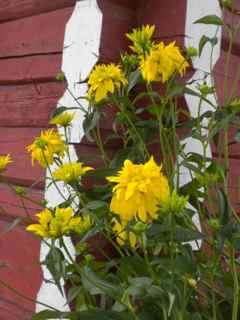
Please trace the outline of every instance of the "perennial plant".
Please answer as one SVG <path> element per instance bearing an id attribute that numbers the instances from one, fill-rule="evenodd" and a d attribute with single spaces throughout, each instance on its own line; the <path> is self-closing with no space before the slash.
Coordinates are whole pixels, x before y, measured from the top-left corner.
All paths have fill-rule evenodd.
<path id="1" fill-rule="evenodd" d="M 69 196 L 53 209 L 46 202 L 42 211 L 36 215 L 37 221 L 32 221 L 26 229 L 41 238 L 49 247 L 49 252 L 44 263 L 52 273 L 53 280 L 72 308 L 72 312 L 48 309 L 33 316 L 33 320 L 62 318 L 88 320 L 92 319 L 121 320 L 210 320 L 240 319 L 239 296 L 239 262 L 237 254 L 240 249 L 240 220 L 233 206 L 229 192 L 228 153 L 228 128 L 233 125 L 239 130 L 240 100 L 231 96 L 220 109 L 216 100 L 214 105 L 208 97 L 216 92 L 204 82 L 205 78 L 196 80 L 196 89 L 192 90 L 181 78 L 190 66 L 190 57 L 196 54 L 197 49 L 191 48 L 184 51 L 173 42 L 167 43 L 152 41 L 155 27 L 147 25 L 129 32 L 126 37 L 130 40 L 130 52 L 122 54 L 118 64 L 96 65 L 88 79 L 89 90 L 87 97 L 89 107 L 85 114 L 84 130 L 87 139 L 99 147 L 98 164 L 92 164 L 92 156 L 81 155 L 78 162 L 63 156 L 68 153 L 67 138 L 61 135 L 54 129 L 43 131 L 27 149 L 35 166 L 36 160 L 41 167 L 56 166 L 48 185 L 57 184 L 60 180 L 69 192 Z M 197 118 L 183 118 L 179 98 L 185 94 L 193 95 L 199 98 Z M 73 115 L 67 113 L 63 105 L 61 113 L 54 114 L 51 123 L 65 128 L 71 125 Z M 100 125 L 106 118 L 110 107 L 116 111 L 112 125 L 112 132 L 106 138 L 102 134 Z M 204 153 L 186 152 L 181 140 L 191 137 L 197 140 Z M 70 236 L 74 237 L 76 259 L 70 254 L 65 241 Z M 215 145 L 219 155 L 215 158 L 208 158 L 206 151 L 210 144 Z M 180 181 L 183 166 L 193 179 L 183 185 Z M 0 157 L 0 173 L 11 161 L 10 156 Z M 106 249 L 96 242 L 94 251 L 91 244 L 100 237 L 107 244 Z M 219 21 L 210 17 L 203 18 L 202 23 L 215 23 Z M 110 142 L 118 146 L 118 151 L 109 152 L 108 146 Z M 212 111 L 202 112 L 202 102 L 210 105 Z M 194 223 L 197 213 L 200 218 L 202 227 Z M 104 258 L 99 261 L 93 251 L 101 253 Z M 67 291 L 62 289 L 62 280 L 67 284 Z M 199 56 L 205 45 L 201 42 Z M 209 40 L 210 44 L 214 50 L 215 42 Z M 25 197 L 25 193 L 17 192 L 18 196 Z"/>

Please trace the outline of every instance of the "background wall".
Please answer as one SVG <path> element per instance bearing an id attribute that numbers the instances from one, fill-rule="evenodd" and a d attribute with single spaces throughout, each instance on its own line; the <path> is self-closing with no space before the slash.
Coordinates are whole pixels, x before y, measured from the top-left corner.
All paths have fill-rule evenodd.
<path id="1" fill-rule="evenodd" d="M 11 153 L 14 162 L 6 173 L 6 180 L 11 183 L 25 187 L 31 187 L 29 195 L 38 200 L 43 199 L 44 177 L 46 173 L 37 166 L 32 167 L 29 156 L 26 152 L 25 148 L 43 128 L 48 127 L 49 118 L 64 90 L 64 84 L 57 82 L 55 78 L 61 67 L 61 59 L 65 26 L 73 10 L 76 0 L 0 0 L 0 7 L 0 154 Z M 24 231 L 24 226 L 26 222 L 25 205 L 30 215 L 34 215 L 37 207 L 26 201 L 24 205 L 5 184 L 0 183 L 0 319 L 17 320 L 29 319 L 35 307 L 34 301 L 24 299 L 3 286 L 3 281 L 31 299 L 35 298 L 42 281 L 41 270 L 37 263 L 39 256 L 39 240 Z M 98 3 L 103 13 L 103 23 L 100 62 L 108 62 L 117 59 L 120 49 L 127 49 L 127 43 L 123 34 L 135 26 L 149 23 L 157 26 L 156 39 L 175 40 L 182 45 L 184 41 L 186 6 L 187 0 L 150 0 L 146 1 L 122 0 L 99 0 Z M 231 176 L 230 191 L 238 210 L 240 200 L 238 184 L 238 177 L 240 173 L 240 147 L 233 145 L 230 152 Z M 223 64 L 228 44 L 228 38 L 225 33 L 223 37 L 221 57 L 215 69 L 215 80 L 217 84 L 220 102 L 223 98 L 223 77 L 224 71 Z M 240 65 L 240 36 L 238 35 L 234 44 L 232 52 L 232 63 L 229 70 L 228 83 L 230 88 L 238 65 Z M 96 147 L 84 141 L 77 148 L 79 155 L 89 152 L 96 155 Z M 224 17 L 229 24 L 239 22 L 239 15 L 228 14 Z M 22 219 L 15 229 L 5 234 L 6 229 L 17 217 Z M 110 126 L 107 122 L 102 129 L 108 132 Z M 235 4 L 240 10 L 240 0 Z M 233 135 L 233 128 L 229 134 Z"/>

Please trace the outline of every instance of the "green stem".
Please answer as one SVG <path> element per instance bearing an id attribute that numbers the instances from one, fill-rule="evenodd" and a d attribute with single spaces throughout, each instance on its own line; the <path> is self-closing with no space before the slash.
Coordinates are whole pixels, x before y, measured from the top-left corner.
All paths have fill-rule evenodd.
<path id="1" fill-rule="evenodd" d="M 233 301 L 232 320 L 238 320 L 239 298 L 239 289 L 240 291 L 239 284 L 238 273 L 237 271 L 235 257 L 235 249 L 233 248 L 231 248 L 231 256 L 230 254 L 231 267 L 233 276 L 234 284 Z"/>

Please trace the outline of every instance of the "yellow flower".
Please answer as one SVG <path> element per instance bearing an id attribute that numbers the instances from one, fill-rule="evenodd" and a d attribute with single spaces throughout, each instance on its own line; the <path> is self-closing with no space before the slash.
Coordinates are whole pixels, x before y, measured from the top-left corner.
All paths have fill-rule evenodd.
<path id="1" fill-rule="evenodd" d="M 61 208 L 57 207 L 54 212 L 53 212 L 48 209 L 46 209 L 36 215 L 38 218 L 38 223 L 30 225 L 26 228 L 27 231 L 32 232 L 41 237 L 52 238 L 57 238 L 64 235 L 68 235 L 71 232 L 76 232 L 80 234 L 88 231 L 91 226 L 91 221 L 89 216 L 79 217 L 73 217 L 73 209 L 69 207 L 67 208 Z"/>
<path id="2" fill-rule="evenodd" d="M 151 39 L 155 30 L 155 26 L 153 25 L 151 26 L 147 25 L 145 26 L 140 27 L 142 28 L 132 29 L 134 30 L 130 33 L 127 33 L 126 35 L 128 39 L 129 39 L 134 43 L 132 44 L 134 45 L 130 46 L 131 50 L 139 55 L 144 55 L 144 54 L 149 52 L 153 45 Z"/>
<path id="3" fill-rule="evenodd" d="M 52 164 L 54 159 L 54 155 L 59 155 L 57 156 L 63 157 L 67 148 L 64 142 L 57 131 L 52 129 L 42 131 L 40 137 L 37 137 L 32 144 L 27 147 L 27 151 L 31 153 L 32 161 L 32 165 L 36 159 L 42 167 L 48 167 L 46 166 Z"/>
<path id="4" fill-rule="evenodd" d="M 82 176 L 87 172 L 94 169 L 91 167 L 85 166 L 84 167 L 82 163 L 78 162 L 74 162 L 72 163 L 67 163 L 62 165 L 57 169 L 53 172 L 53 177 L 57 180 L 63 181 L 66 183 L 70 183 L 75 181 L 79 179 L 78 178 Z"/>
<path id="5" fill-rule="evenodd" d="M 6 169 L 7 165 L 13 162 L 10 155 L 8 154 L 9 155 L 1 156 L 0 157 L 0 173 L 4 171 Z"/>
<path id="6" fill-rule="evenodd" d="M 126 226 L 126 225 L 117 221 L 118 220 L 114 218 L 112 222 L 113 222 L 113 231 L 117 234 L 117 238 L 116 239 L 119 245 L 123 245 L 127 242 L 129 242 L 130 246 L 133 248 L 135 247 L 137 242 L 137 238 L 135 234 L 133 232 L 125 230 Z"/>
<path id="7" fill-rule="evenodd" d="M 111 211 L 120 216 L 121 221 L 125 223 L 132 220 L 133 218 L 137 217 L 144 222 L 147 222 L 157 218 L 158 205 L 169 196 L 169 186 L 166 178 L 161 171 L 161 167 L 157 165 L 152 156 L 149 161 L 144 164 L 133 164 L 130 160 L 126 160 L 122 169 L 119 171 L 117 176 L 113 176 L 106 178 L 111 182 L 117 183 L 113 189 L 113 195 L 110 207 Z"/>
<path id="8" fill-rule="evenodd" d="M 98 102 L 107 97 L 108 93 L 114 93 L 114 91 L 120 89 L 121 86 L 127 84 L 127 81 L 122 71 L 119 66 L 112 64 L 107 65 L 103 64 L 95 66 L 95 67 L 91 73 L 88 80 L 89 88 L 88 94 L 89 98 L 95 100 L 93 101 Z"/>
<path id="9" fill-rule="evenodd" d="M 166 45 L 162 42 L 161 42 L 153 48 L 147 56 L 142 58 L 140 65 L 140 70 L 144 79 L 148 82 L 157 81 L 165 82 L 175 73 L 179 73 L 182 77 L 186 69 L 189 65 L 185 58 L 182 55 L 179 48 L 175 46 L 175 42 L 171 42 L 170 44 Z"/>
<path id="10" fill-rule="evenodd" d="M 53 124 L 58 125 L 64 127 L 66 127 L 70 125 L 75 115 L 74 113 L 64 112 L 62 112 L 62 113 L 53 118 L 50 122 L 50 124 Z"/>

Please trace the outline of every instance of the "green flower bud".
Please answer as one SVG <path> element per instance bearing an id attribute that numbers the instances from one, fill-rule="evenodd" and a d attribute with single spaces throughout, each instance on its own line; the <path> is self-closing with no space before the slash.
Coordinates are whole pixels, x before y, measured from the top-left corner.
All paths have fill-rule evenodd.
<path id="1" fill-rule="evenodd" d="M 177 191 L 175 189 L 169 196 L 166 200 L 161 203 L 160 212 L 160 213 L 167 214 L 171 213 L 176 214 L 183 212 L 188 202 L 188 197 L 178 195 Z"/>
<path id="2" fill-rule="evenodd" d="M 208 223 L 211 228 L 216 231 L 218 231 L 221 227 L 221 225 L 219 219 L 215 218 L 212 218 L 208 220 Z"/>
<path id="3" fill-rule="evenodd" d="M 25 196 L 26 195 L 26 191 L 25 188 L 18 186 L 16 186 L 15 189 L 16 194 L 19 196 Z"/>
<path id="4" fill-rule="evenodd" d="M 204 84 L 198 86 L 200 87 L 198 88 L 201 94 L 205 97 L 210 94 L 213 94 L 215 92 L 215 88 L 213 87 L 208 86 L 205 82 Z"/>
<path id="5" fill-rule="evenodd" d="M 191 47 L 186 48 L 187 57 L 191 58 L 194 57 L 198 56 L 198 51 L 195 47 L 189 46 Z"/>
<path id="6" fill-rule="evenodd" d="M 133 227 L 134 234 L 135 233 L 138 235 L 140 235 L 145 232 L 146 228 L 147 228 L 147 224 L 141 221 L 138 221 Z"/>

